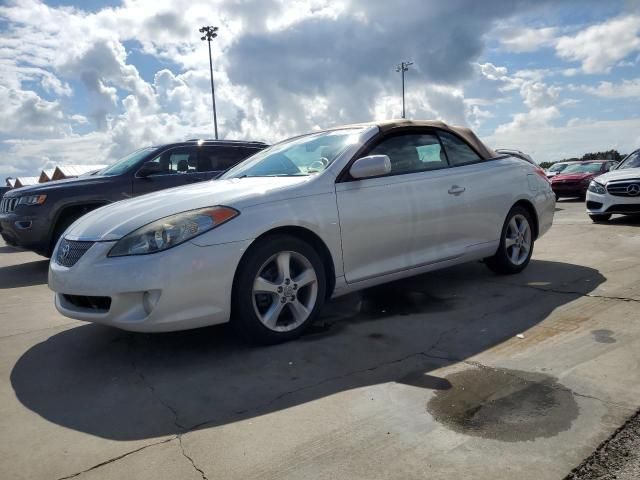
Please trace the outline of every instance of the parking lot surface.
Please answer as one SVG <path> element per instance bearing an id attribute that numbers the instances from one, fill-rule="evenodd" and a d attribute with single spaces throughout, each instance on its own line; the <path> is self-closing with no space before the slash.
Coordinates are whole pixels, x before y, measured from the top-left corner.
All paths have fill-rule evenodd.
<path id="1" fill-rule="evenodd" d="M 379 287 L 339 299 L 327 306 L 320 322 L 299 341 L 271 347 L 250 347 L 236 341 L 224 326 L 170 334 L 133 334 L 68 319 L 56 313 L 46 284 L 47 260 L 0 244 L 0 477 L 8 479 L 110 478 L 167 479 L 333 478 L 365 479 L 512 478 L 563 478 L 640 407 L 640 221 L 619 217 L 606 224 L 591 224 L 580 202 L 560 201 L 552 230 L 537 243 L 531 264 L 524 273 L 510 277 L 496 276 L 478 262 Z"/>

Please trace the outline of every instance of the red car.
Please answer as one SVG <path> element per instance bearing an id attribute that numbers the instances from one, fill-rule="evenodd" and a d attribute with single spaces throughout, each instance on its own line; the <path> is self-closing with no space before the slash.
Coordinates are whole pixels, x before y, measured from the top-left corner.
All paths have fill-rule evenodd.
<path id="1" fill-rule="evenodd" d="M 583 161 L 574 163 L 568 166 L 559 174 L 551 178 L 551 186 L 557 198 L 564 197 L 577 197 L 584 198 L 590 181 L 595 177 L 607 172 L 618 163 L 610 160 L 594 160 L 592 161 Z"/>

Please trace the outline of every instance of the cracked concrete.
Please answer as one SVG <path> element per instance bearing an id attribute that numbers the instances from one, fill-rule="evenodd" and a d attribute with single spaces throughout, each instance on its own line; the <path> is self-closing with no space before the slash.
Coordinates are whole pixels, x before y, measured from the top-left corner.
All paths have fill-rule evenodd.
<path id="1" fill-rule="evenodd" d="M 192 457 L 187 454 L 184 447 L 182 440 L 182 436 L 178 436 L 178 440 L 182 455 L 190 462 L 193 467 L 200 475 L 203 480 L 208 480 L 208 478 L 203 470 L 197 466 Z"/>
<path id="2" fill-rule="evenodd" d="M 533 263 L 521 276 L 496 278 L 480 264 L 465 265 L 342 298 L 328 305 L 318 328 L 301 340 L 280 346 L 257 348 L 241 345 L 223 328 L 159 335 L 134 335 L 65 319 L 54 312 L 46 286 L 46 264 L 26 252 L 0 253 L 0 430 L 11 433 L 0 438 L 0 466 L 6 478 L 240 478 L 512 478 L 562 478 L 637 409 L 640 390 L 640 328 L 638 272 L 637 224 L 615 220 L 609 225 L 592 225 L 577 203 L 561 202 L 555 227 L 536 246 Z M 490 369 L 541 374 L 558 379 L 553 388 L 572 394 L 580 412 L 567 428 L 549 437 L 508 443 L 451 430 L 430 416 L 425 407 L 434 394 L 453 388 L 447 378 L 466 369 Z M 607 342 L 598 342 L 592 332 L 607 331 Z M 506 415 L 522 415 L 516 404 Z M 506 395 L 496 386 L 496 399 Z"/>
<path id="3" fill-rule="evenodd" d="M 597 298 L 609 300 L 616 300 L 630 302 L 640 302 L 640 299 L 631 298 L 627 297 L 622 297 L 602 295 L 586 293 L 579 291 L 564 290 L 545 288 L 536 286 L 528 285 L 517 285 L 496 281 L 492 282 L 501 285 L 521 288 L 525 288 L 537 290 L 545 292 L 551 292 L 560 294 L 575 295 L 584 297 Z"/>
<path id="4" fill-rule="evenodd" d="M 57 480 L 65 480 L 73 478 L 86 474 L 95 470 L 106 466 L 110 464 L 121 460 L 129 456 L 137 453 L 149 448 L 164 444 L 172 441 L 176 438 L 169 438 L 171 439 L 166 439 L 159 442 L 155 442 L 135 449 L 124 453 L 112 458 L 106 460 L 83 471 L 74 473 L 60 478 Z"/>

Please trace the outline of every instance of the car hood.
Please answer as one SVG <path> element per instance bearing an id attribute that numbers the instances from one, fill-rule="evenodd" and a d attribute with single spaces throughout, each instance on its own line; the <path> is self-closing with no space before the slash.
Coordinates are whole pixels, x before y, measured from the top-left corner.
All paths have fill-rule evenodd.
<path id="1" fill-rule="evenodd" d="M 604 184 L 611 181 L 619 180 L 640 179 L 640 168 L 627 168 L 629 169 L 614 170 L 604 174 L 598 177 L 597 182 Z"/>
<path id="2" fill-rule="evenodd" d="M 90 177 L 73 178 L 53 181 L 31 185 L 10 190 L 7 194 L 9 196 L 34 195 L 51 193 L 55 191 L 62 191 L 68 188 L 72 188 L 76 186 L 88 186 L 94 184 L 96 185 L 101 184 L 113 177 L 95 176 L 88 176 Z"/>
<path id="3" fill-rule="evenodd" d="M 311 177 L 257 177 L 247 178 L 209 181 L 165 190 L 122 201 L 102 207 L 89 213 L 74 223 L 66 235 L 67 238 L 78 240 L 105 241 L 116 240 L 141 227 L 156 220 L 181 212 L 218 205 L 224 205 L 240 209 L 250 205 L 276 200 L 290 198 L 297 195 L 292 191 L 298 186 L 307 182 Z"/>
<path id="4" fill-rule="evenodd" d="M 575 173 L 563 174 L 561 173 L 556 175 L 552 178 L 552 182 L 567 180 L 571 180 L 575 181 L 583 180 L 587 178 L 590 178 L 596 175 L 595 173 Z"/>

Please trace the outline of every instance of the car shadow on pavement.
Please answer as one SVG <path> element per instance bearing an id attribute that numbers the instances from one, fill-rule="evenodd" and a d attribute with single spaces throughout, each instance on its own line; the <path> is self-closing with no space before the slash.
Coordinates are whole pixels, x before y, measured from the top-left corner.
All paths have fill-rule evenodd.
<path id="1" fill-rule="evenodd" d="M 628 226 L 640 226 L 640 215 L 628 216 L 616 215 L 604 224 Z"/>
<path id="2" fill-rule="evenodd" d="M 5 245 L 4 246 L 0 246 L 0 254 L 5 253 L 20 253 L 25 251 L 19 248 Z"/>
<path id="3" fill-rule="evenodd" d="M 477 262 L 371 289 L 337 299 L 326 306 L 321 318 L 308 334 L 296 341 L 269 347 L 248 346 L 237 340 L 226 326 L 163 334 L 134 334 L 96 325 L 87 325 L 65 330 L 30 348 L 17 361 L 11 373 L 11 384 L 21 404 L 52 423 L 100 437 L 118 440 L 142 439 L 227 424 L 286 409 L 345 391 L 388 382 L 397 382 L 417 386 L 427 392 L 451 388 L 447 379 L 431 374 L 435 369 L 458 362 L 493 347 L 542 322 L 554 310 L 593 290 L 606 279 L 597 270 L 572 264 L 534 260 L 523 274 L 505 278 L 493 274 Z"/>
<path id="4" fill-rule="evenodd" d="M 4 289 L 31 286 L 47 283 L 49 260 L 40 260 L 10 266 L 0 267 L 0 289 Z"/>

